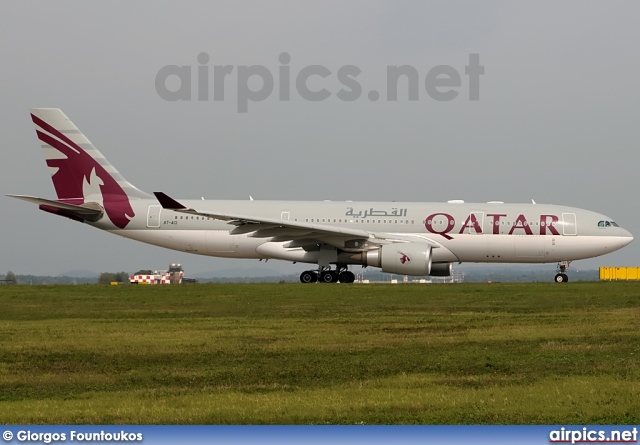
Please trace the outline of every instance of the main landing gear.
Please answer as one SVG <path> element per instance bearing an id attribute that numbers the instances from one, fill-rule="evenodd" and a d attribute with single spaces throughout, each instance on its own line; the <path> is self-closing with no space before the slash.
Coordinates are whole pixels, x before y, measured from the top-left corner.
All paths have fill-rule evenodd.
<path id="1" fill-rule="evenodd" d="M 331 270 L 328 268 L 320 267 L 318 271 L 304 271 L 300 276 L 300 281 L 303 283 L 312 283 L 318 281 L 322 283 L 335 283 L 339 282 L 344 283 L 353 283 L 355 280 L 355 276 L 352 272 L 348 271 L 346 267 L 339 267 L 335 270 Z"/>
<path id="2" fill-rule="evenodd" d="M 571 261 L 563 261 L 557 264 L 557 272 L 559 272 L 555 275 L 554 280 L 557 283 L 564 283 L 568 282 L 568 277 L 566 273 L 565 273 L 569 266 L 570 262 Z"/>

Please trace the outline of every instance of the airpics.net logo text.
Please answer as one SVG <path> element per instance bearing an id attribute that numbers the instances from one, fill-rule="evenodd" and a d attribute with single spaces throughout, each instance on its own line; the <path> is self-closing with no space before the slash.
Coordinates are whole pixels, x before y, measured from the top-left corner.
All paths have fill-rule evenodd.
<path id="1" fill-rule="evenodd" d="M 225 101 L 225 88 L 235 82 L 238 113 L 246 113 L 249 109 L 249 103 L 264 101 L 276 93 L 278 101 L 289 101 L 294 93 L 306 101 L 316 102 L 324 101 L 333 97 L 345 102 L 357 101 L 363 97 L 363 87 L 359 79 L 363 71 L 355 65 L 344 65 L 337 68 L 331 68 L 321 65 L 307 65 L 298 70 L 292 70 L 290 53 L 282 52 L 278 58 L 279 66 L 274 70 L 262 65 L 242 65 L 238 66 L 212 64 L 208 53 L 202 52 L 197 55 L 197 65 L 166 65 L 160 68 L 155 77 L 155 88 L 158 95 L 166 101 L 206 101 Z M 480 77 L 485 72 L 478 53 L 470 53 L 463 74 L 451 65 L 435 65 L 422 75 L 416 67 L 409 65 L 386 65 L 386 82 L 383 95 L 376 87 L 367 91 L 366 98 L 374 103 L 381 99 L 392 102 L 400 100 L 417 101 L 425 94 L 433 100 L 443 102 L 457 99 L 465 87 L 468 91 L 468 101 L 478 101 L 480 97 Z M 340 90 L 333 92 L 329 90 L 331 84 L 335 84 L 334 77 Z"/>

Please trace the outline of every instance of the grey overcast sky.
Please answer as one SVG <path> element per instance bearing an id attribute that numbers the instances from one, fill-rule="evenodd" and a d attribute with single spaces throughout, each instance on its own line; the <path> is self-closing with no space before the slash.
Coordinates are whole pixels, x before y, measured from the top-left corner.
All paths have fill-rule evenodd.
<path id="1" fill-rule="evenodd" d="M 60 107 L 131 183 L 146 191 L 163 191 L 180 198 L 324 200 L 489 201 L 556 203 L 602 212 L 640 237 L 640 210 L 638 202 L 640 71 L 639 2 L 385 1 L 115 1 L 89 2 L 3 1 L 0 7 L 2 158 L 0 165 L 0 192 L 56 197 L 28 112 L 29 107 Z M 258 267 L 295 272 L 304 266 L 194 256 L 144 245 L 39 211 L 36 206 L 2 196 L 0 272 L 59 274 L 70 270 L 113 271 L 166 267 L 170 262 L 182 262 L 190 273 L 242 267 Z M 264 65 L 274 76 L 276 88 L 266 100 L 249 103 L 247 113 L 238 113 L 238 66 Z M 166 65 L 192 66 L 192 101 L 166 101 L 156 91 L 156 74 Z M 427 95 L 425 80 L 430 68 L 448 64 L 461 75 L 458 97 L 441 102 Z M 406 83 L 400 82 L 397 102 L 386 99 L 386 69 L 400 64 L 413 66 L 420 76 L 418 101 L 408 101 Z M 295 89 L 295 77 L 308 65 L 322 65 L 332 73 L 324 79 L 316 76 L 309 80 L 310 89 L 326 88 L 332 95 L 324 101 L 305 101 Z M 574 263 L 579 269 L 604 265 L 640 265 L 640 240 L 609 256 Z M 362 96 L 355 101 L 343 101 L 336 96 L 343 86 L 335 74 L 345 65 L 358 66 Z M 469 76 L 464 74 L 471 54 L 478 54 L 485 73 L 480 76 L 479 101 L 469 100 Z M 290 54 L 290 101 L 278 100 L 279 54 Z M 209 54 L 209 101 L 198 101 L 198 53 Z M 221 100 L 213 101 L 213 66 L 232 65 Z M 381 92 L 379 101 L 369 100 L 370 90 Z M 175 75 L 166 84 L 171 89 L 180 85 Z M 250 86 L 258 90 L 262 84 L 254 78 Z"/>

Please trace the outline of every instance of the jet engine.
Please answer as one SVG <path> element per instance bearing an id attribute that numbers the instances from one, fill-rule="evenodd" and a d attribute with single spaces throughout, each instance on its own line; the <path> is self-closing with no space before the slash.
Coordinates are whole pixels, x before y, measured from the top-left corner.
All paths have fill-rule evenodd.
<path id="1" fill-rule="evenodd" d="M 431 271 L 432 248 L 430 244 L 414 243 L 398 243 L 383 245 L 379 248 L 362 253 L 362 263 L 367 266 L 380 267 L 383 272 L 405 275 L 422 276 L 429 275 Z"/>
<path id="2" fill-rule="evenodd" d="M 431 265 L 430 276 L 445 277 L 451 276 L 452 272 L 452 263 L 434 263 Z"/>

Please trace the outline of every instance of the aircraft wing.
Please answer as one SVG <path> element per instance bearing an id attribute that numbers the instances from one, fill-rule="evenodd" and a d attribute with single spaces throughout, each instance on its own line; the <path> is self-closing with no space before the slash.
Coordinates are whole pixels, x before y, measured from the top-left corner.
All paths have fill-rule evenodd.
<path id="1" fill-rule="evenodd" d="M 226 221 L 237 226 L 235 229 L 231 230 L 231 234 L 247 234 L 252 237 L 263 238 L 272 238 L 271 241 L 278 242 L 291 241 L 287 247 L 302 247 L 306 245 L 327 244 L 347 250 L 358 251 L 372 249 L 381 244 L 410 242 L 406 237 L 383 233 L 372 232 L 359 229 L 334 226 L 323 224 L 318 224 L 247 215 L 201 211 L 187 207 L 162 192 L 153 192 L 163 208 L 186 214 L 197 215 Z M 441 247 L 438 243 L 427 240 L 421 240 L 434 245 L 432 247 Z"/>

